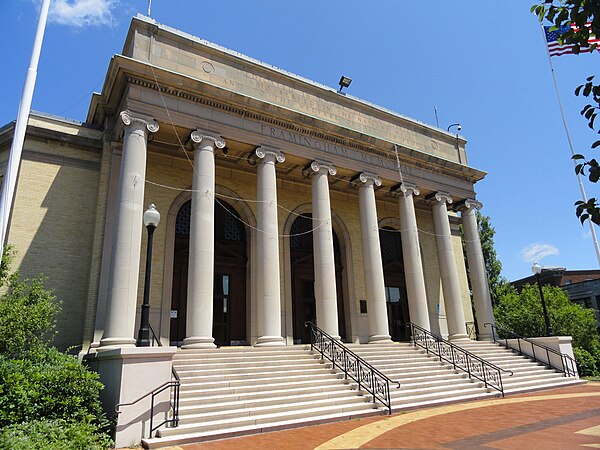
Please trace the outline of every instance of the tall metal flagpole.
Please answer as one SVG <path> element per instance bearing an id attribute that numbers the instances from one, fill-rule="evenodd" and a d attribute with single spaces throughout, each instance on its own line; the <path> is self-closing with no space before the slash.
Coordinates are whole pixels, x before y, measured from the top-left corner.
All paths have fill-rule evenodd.
<path id="1" fill-rule="evenodd" d="M 4 178 L 0 200 L 0 242 L 3 250 L 6 242 L 8 222 L 12 207 L 25 136 L 34 90 L 37 74 L 37 70 L 48 13 L 50 4 L 50 0 L 43 0 L 42 4 L 29 67 L 25 81 L 22 95 L 16 120 L 15 129 L 6 172 Z"/>
<path id="2" fill-rule="evenodd" d="M 575 155 L 563 108 L 562 101 L 560 95 L 550 54 L 547 43 L 545 31 L 542 24 L 541 28 L 549 64 L 560 111 L 563 124 L 570 150 L 572 156 Z M 590 229 L 599 266 L 600 266 L 600 251 L 594 225 L 592 221 L 588 220 Z M 578 183 L 584 203 L 588 201 L 581 175 L 577 173 Z M 573 159 L 572 160 L 575 167 L 578 163 Z"/>

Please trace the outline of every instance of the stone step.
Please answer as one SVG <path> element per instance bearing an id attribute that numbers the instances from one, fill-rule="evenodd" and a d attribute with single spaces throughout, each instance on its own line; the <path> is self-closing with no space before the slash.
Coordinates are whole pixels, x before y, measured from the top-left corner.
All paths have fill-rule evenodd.
<path id="1" fill-rule="evenodd" d="M 214 411 L 192 412 L 190 410 L 180 411 L 180 425 L 201 423 L 207 424 L 215 420 L 221 420 L 241 418 L 243 420 L 260 415 L 279 415 L 291 411 L 299 414 L 303 411 L 320 407 L 335 407 L 343 409 L 356 406 L 358 403 L 362 406 L 370 401 L 364 396 L 354 395 L 337 398 L 325 398 L 317 399 L 313 398 L 299 401 L 292 401 L 288 398 L 279 403 L 264 405 L 238 405 L 237 408 Z"/>
<path id="2" fill-rule="evenodd" d="M 218 370 L 209 370 L 193 369 L 183 370 L 177 369 L 178 376 L 188 379 L 201 379 L 208 383 L 215 380 L 231 379 L 241 380 L 259 378 L 270 375 L 275 376 L 279 375 L 289 377 L 299 375 L 319 374 L 323 372 L 324 368 L 319 364 L 313 364 L 304 367 L 300 366 L 287 366 L 279 368 L 265 367 L 259 367 L 243 369 L 238 368 L 233 370 L 222 371 Z"/>
<path id="3" fill-rule="evenodd" d="M 338 379 L 339 375 L 325 368 L 321 373 L 307 374 L 299 374 L 287 377 L 285 373 L 273 373 L 263 374 L 259 377 L 249 377 L 243 378 L 237 377 L 225 378 L 221 377 L 220 381 L 216 380 L 205 381 L 204 377 L 189 377 L 181 378 L 181 383 L 183 389 L 188 385 L 200 385 L 205 387 L 206 389 L 211 388 L 232 387 L 248 385 L 248 379 L 252 379 L 253 385 L 282 383 L 295 382 L 300 382 L 308 379 L 312 381 L 323 379 Z"/>
<path id="4" fill-rule="evenodd" d="M 363 402 L 346 405 L 342 407 L 332 406 L 322 406 L 314 408 L 308 408 L 297 411 L 288 409 L 288 410 L 275 413 L 258 414 L 250 417 L 242 418 L 237 417 L 233 418 L 218 419 L 218 416 L 213 420 L 199 422 L 180 425 L 176 428 L 167 428 L 159 430 L 160 436 L 171 436 L 179 434 L 197 433 L 220 430 L 244 426 L 260 425 L 262 424 L 267 425 L 277 421 L 309 418 L 314 415 L 326 415 L 340 413 L 345 413 L 348 415 L 353 412 L 374 409 L 373 403 Z"/>
<path id="5" fill-rule="evenodd" d="M 341 380 L 334 383 L 322 384 L 324 383 L 307 383 L 306 386 L 299 386 L 295 384 L 288 386 L 275 385 L 276 389 L 269 390 L 267 389 L 262 390 L 250 389 L 245 392 L 239 392 L 239 390 L 228 389 L 216 391 L 214 390 L 190 390 L 180 394 L 180 401 L 182 404 L 188 402 L 194 402 L 197 404 L 210 404 L 213 402 L 220 402 L 228 399 L 231 401 L 244 401 L 296 394 L 304 394 L 309 395 L 315 393 L 319 393 L 326 395 L 337 392 L 348 392 L 348 385 Z"/>
<path id="6" fill-rule="evenodd" d="M 367 410 L 355 411 L 348 413 L 335 413 L 314 415 L 309 418 L 292 419 L 275 421 L 265 424 L 259 424 L 227 428 L 220 430 L 213 430 L 204 432 L 194 433 L 174 434 L 170 436 L 164 436 L 142 440 L 143 444 L 145 448 L 157 448 L 180 445 L 191 443 L 208 441 L 252 434 L 321 424 L 345 420 L 349 420 L 376 415 L 382 414 L 381 410 L 372 408 Z"/>
<path id="7" fill-rule="evenodd" d="M 481 395 L 486 394 L 489 392 L 481 382 L 481 386 L 475 383 L 471 383 L 469 388 L 468 386 L 460 389 L 438 389 L 422 390 L 406 392 L 399 392 L 391 391 L 392 405 L 393 409 L 399 408 L 411 404 L 419 403 L 425 406 L 429 402 L 441 399 L 447 400 L 456 397 L 470 395 Z"/>
<path id="8" fill-rule="evenodd" d="M 306 387 L 334 385 L 342 385 L 346 382 L 334 374 L 329 374 L 335 378 L 317 379 L 308 378 L 300 381 L 281 379 L 274 382 L 265 382 L 259 385 L 244 383 L 234 386 L 208 387 L 202 383 L 192 383 L 182 384 L 180 391 L 180 396 L 193 396 L 202 391 L 217 395 L 230 393 L 235 394 L 264 391 L 272 391 Z"/>
<path id="9" fill-rule="evenodd" d="M 394 412 L 404 411 L 421 408 L 439 406 L 452 403 L 480 400 L 499 397 L 501 394 L 495 390 L 488 392 L 479 392 L 467 394 L 425 399 L 421 401 L 414 401 L 401 404 L 397 403 L 393 403 L 392 410 Z"/>
<path id="10" fill-rule="evenodd" d="M 253 396 L 237 397 L 224 396 L 220 398 L 214 397 L 203 402 L 196 398 L 188 399 L 180 402 L 180 414 L 194 414 L 200 411 L 207 412 L 213 412 L 234 409 L 266 406 L 287 403 L 297 403 L 303 401 L 322 401 L 337 400 L 356 396 L 345 388 L 331 391 L 323 391 L 308 393 L 304 392 L 298 393 L 297 390 L 287 392 L 283 395 L 277 392 L 264 396 L 257 397 Z"/>

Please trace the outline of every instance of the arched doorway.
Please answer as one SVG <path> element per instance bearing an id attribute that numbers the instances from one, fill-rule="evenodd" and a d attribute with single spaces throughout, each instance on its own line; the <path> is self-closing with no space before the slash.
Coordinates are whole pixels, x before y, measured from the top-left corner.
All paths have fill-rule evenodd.
<path id="1" fill-rule="evenodd" d="M 290 238 L 291 273 L 292 291 L 293 338 L 295 344 L 304 343 L 310 343 L 310 332 L 304 325 L 307 320 L 316 323 L 316 308 L 314 288 L 315 279 L 314 273 L 313 239 L 311 214 L 304 214 L 296 218 L 291 227 Z M 338 322 L 339 334 L 342 340 L 346 340 L 346 330 L 342 280 L 343 269 L 340 245 L 335 231 L 333 231 L 337 298 Z"/>
<path id="2" fill-rule="evenodd" d="M 237 211 L 225 201 L 215 201 L 215 246 L 213 308 L 213 336 L 217 346 L 246 344 L 246 282 L 247 248 L 246 230 Z M 186 201 L 179 210 L 176 218 L 175 231 L 174 256 L 170 330 L 171 345 L 180 345 L 186 336 L 187 284 L 189 252 L 189 244 L 191 201 Z M 205 262 L 212 265 L 212 260 Z"/>
<path id="3" fill-rule="evenodd" d="M 410 322 L 409 313 L 404 270 L 402 249 L 400 232 L 390 227 L 382 227 L 379 233 L 384 275 L 389 331 L 393 341 L 401 341 L 408 340 L 410 336 L 406 326 Z"/>

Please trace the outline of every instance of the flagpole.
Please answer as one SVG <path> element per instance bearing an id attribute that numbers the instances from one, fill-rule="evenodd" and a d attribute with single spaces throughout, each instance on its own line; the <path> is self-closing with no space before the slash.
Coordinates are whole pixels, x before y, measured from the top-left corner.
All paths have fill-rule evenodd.
<path id="1" fill-rule="evenodd" d="M 50 0 L 43 0 L 42 4 L 29 67 L 25 81 L 22 95 L 16 120 L 15 129 L 7 166 L 2 187 L 2 193 L 0 199 L 0 243 L 3 249 L 6 243 L 8 223 L 12 207 L 25 136 L 34 90 L 37 75 L 37 71 L 50 3 Z"/>
<path id="2" fill-rule="evenodd" d="M 564 128 L 571 154 L 573 157 L 575 154 L 572 142 L 568 128 L 560 95 L 554 69 L 548 47 L 545 31 L 543 25 L 541 25 L 541 30 L 544 41 L 544 47 L 545 47 L 550 69 L 557 98 L 561 116 Z M 595 250 L 599 266 L 600 264 L 600 251 L 596 234 L 593 222 L 589 218 L 588 220 L 590 229 L 593 240 Z M 583 182 L 580 173 L 576 173 L 577 178 L 583 201 L 587 203 L 588 199 L 585 191 Z M 572 160 L 575 167 L 578 163 L 573 159 Z"/>

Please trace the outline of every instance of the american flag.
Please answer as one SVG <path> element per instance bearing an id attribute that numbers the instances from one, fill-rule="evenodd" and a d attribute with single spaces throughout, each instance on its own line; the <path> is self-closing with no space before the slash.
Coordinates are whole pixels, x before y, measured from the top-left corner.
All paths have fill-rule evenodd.
<path id="1" fill-rule="evenodd" d="M 561 45 L 558 42 L 558 38 L 572 27 L 577 32 L 577 27 L 573 25 L 571 26 L 565 26 L 555 30 L 551 31 L 549 26 L 544 26 L 545 35 L 550 56 L 560 56 L 566 54 L 572 54 L 574 46 L 569 44 Z M 591 45 L 595 43 L 598 44 L 597 50 L 600 51 L 600 40 L 595 35 L 591 35 L 587 42 Z M 590 52 L 590 47 L 581 47 L 579 53 Z"/>

